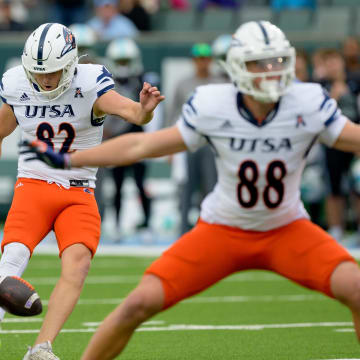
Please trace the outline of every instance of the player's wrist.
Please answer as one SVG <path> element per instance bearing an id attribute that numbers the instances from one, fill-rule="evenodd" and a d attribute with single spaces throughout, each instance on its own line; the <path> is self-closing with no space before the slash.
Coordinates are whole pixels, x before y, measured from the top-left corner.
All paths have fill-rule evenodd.
<path id="1" fill-rule="evenodd" d="M 153 111 L 149 111 L 151 112 L 144 110 L 146 109 L 142 109 L 141 120 L 141 125 L 144 125 L 150 122 L 152 119 L 154 115 Z"/>
<path id="2" fill-rule="evenodd" d="M 66 153 L 65 153 L 63 158 L 64 162 L 64 169 L 69 170 L 71 169 L 71 155 Z"/>

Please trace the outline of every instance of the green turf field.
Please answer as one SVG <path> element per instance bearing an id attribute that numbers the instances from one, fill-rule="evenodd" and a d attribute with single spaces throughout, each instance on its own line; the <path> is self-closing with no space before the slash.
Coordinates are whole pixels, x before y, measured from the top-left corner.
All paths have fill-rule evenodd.
<path id="1" fill-rule="evenodd" d="M 351 324 L 351 316 L 347 309 L 334 301 L 314 292 L 308 291 L 281 278 L 270 273 L 257 271 L 237 274 L 223 281 L 200 295 L 190 299 L 157 316 L 140 328 L 120 358 L 126 360 L 197 360 L 201 359 L 212 360 L 233 359 L 256 360 L 350 359 L 360 359 L 360 347 L 357 343 Z M 79 303 L 54 344 L 54 352 L 63 360 L 79 359 L 86 345 L 99 323 L 137 283 L 145 267 L 151 262 L 151 258 L 98 256 L 95 259 Z M 1 341 L 0 360 L 21 360 L 26 350 L 26 346 L 32 343 L 41 324 L 42 315 L 32 318 L 24 318 L 7 316 L 0 332 Z M 55 256 L 36 255 L 31 261 L 24 277 L 34 285 L 46 305 L 51 290 L 60 272 L 59 259 Z"/>

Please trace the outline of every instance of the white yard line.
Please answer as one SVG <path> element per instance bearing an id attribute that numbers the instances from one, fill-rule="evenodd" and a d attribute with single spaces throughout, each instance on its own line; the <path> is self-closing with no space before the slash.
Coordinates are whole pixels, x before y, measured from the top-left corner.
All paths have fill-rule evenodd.
<path id="1" fill-rule="evenodd" d="M 151 259 L 142 258 L 138 258 L 131 260 L 123 260 L 122 258 L 108 259 L 104 259 L 103 257 L 99 257 L 94 259 L 91 265 L 91 269 L 114 269 L 116 272 L 116 269 L 120 269 L 127 268 L 125 269 L 134 268 L 138 268 L 140 264 L 143 266 L 147 266 L 151 264 Z M 56 269 L 61 270 L 61 264 L 60 260 L 50 261 L 52 260 L 41 260 L 40 261 L 38 257 L 34 262 L 31 263 L 31 269 Z"/>
<path id="2" fill-rule="evenodd" d="M 39 318 L 35 317 L 37 318 L 5 318 L 0 322 L 3 323 L 27 323 L 42 322 L 43 320 L 43 318 Z"/>
<path id="3" fill-rule="evenodd" d="M 150 321 L 149 321 L 142 323 L 142 326 L 156 325 L 160 325 L 165 324 L 165 321 L 162 321 L 152 320 Z M 100 325 L 102 323 L 100 322 L 86 322 L 81 324 L 84 326 L 87 327 L 96 327 Z"/>
<path id="4" fill-rule="evenodd" d="M 108 245 L 100 244 L 98 249 L 96 255 L 110 255 L 133 256 L 158 256 L 162 254 L 170 245 L 163 246 L 159 245 L 136 245 L 132 246 L 122 245 Z M 41 243 L 35 250 L 35 254 L 47 254 L 51 255 L 58 254 L 58 248 L 56 244 L 45 244 Z M 357 259 L 360 259 L 360 248 L 352 248 L 347 250 Z"/>
<path id="5" fill-rule="evenodd" d="M 300 323 L 278 324 L 269 324 L 247 325 L 204 325 L 184 324 L 180 324 L 164 326 L 143 326 L 136 330 L 137 332 L 176 331 L 199 331 L 218 330 L 253 331 L 257 331 L 267 329 L 278 329 L 301 328 L 326 327 L 352 326 L 352 322 L 320 322 L 318 323 Z M 0 330 L 0 334 L 19 334 L 38 333 L 40 330 L 30 329 L 25 330 Z M 61 333 L 88 333 L 97 331 L 95 327 L 88 327 L 90 328 L 74 329 L 65 329 L 61 330 Z"/>
<path id="6" fill-rule="evenodd" d="M 194 325 L 184 324 L 172 325 L 160 327 L 141 327 L 136 331 L 172 331 L 195 330 L 251 330 L 278 329 L 299 328 L 322 327 L 350 326 L 353 324 L 350 322 L 323 322 L 319 323 L 304 323 L 282 324 L 272 324 L 250 325 Z"/>
<path id="7" fill-rule="evenodd" d="M 264 296 L 228 296 L 218 297 L 220 296 L 209 297 L 201 296 L 184 300 L 182 303 L 186 304 L 197 303 L 195 304 L 212 303 L 233 303 L 256 302 L 290 302 L 317 301 L 322 301 L 327 299 L 324 295 L 284 295 L 272 296 L 268 295 Z M 76 305 L 113 305 L 120 304 L 125 298 L 106 298 L 104 299 L 80 299 Z M 42 300 L 42 305 L 48 305 L 48 300 Z"/>
<path id="8" fill-rule="evenodd" d="M 287 279 L 281 277 L 270 273 L 240 273 L 224 279 L 223 282 L 270 282 L 287 281 Z M 86 279 L 86 284 L 110 284 L 133 283 L 138 283 L 143 275 L 120 275 L 88 276 Z M 42 285 L 52 285 L 56 284 L 59 278 L 57 277 L 42 277 L 32 277 L 25 279 L 35 286 Z"/>

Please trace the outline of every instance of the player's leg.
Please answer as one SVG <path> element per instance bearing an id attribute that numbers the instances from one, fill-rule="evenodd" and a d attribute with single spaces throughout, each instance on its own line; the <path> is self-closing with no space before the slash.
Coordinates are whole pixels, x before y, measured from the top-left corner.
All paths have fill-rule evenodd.
<path id="1" fill-rule="evenodd" d="M 127 167 L 116 167 L 112 169 L 112 173 L 113 179 L 115 183 L 115 193 L 113 201 L 114 209 L 115 209 L 116 223 L 117 229 L 120 222 L 120 216 L 122 201 L 122 187 L 125 175 L 125 172 Z"/>
<path id="2" fill-rule="evenodd" d="M 31 179 L 18 179 L 15 185 L 13 201 L 4 226 L 4 236 L 2 242 L 2 254 L 0 262 L 0 275 L 12 275 L 21 276 L 25 270 L 32 252 L 35 247 L 50 230 L 54 216 L 54 207 L 57 205 L 46 200 L 51 197 L 52 189 L 50 185 L 45 182 Z M 4 316 L 4 311 L 0 308 L 0 323 Z"/>
<path id="3" fill-rule="evenodd" d="M 96 251 L 100 236 L 100 218 L 92 189 L 78 188 L 71 188 L 63 191 L 64 202 L 75 205 L 68 205 L 58 216 L 54 224 L 54 230 L 57 238 L 61 256 L 61 262 L 62 268 L 60 278 L 55 287 L 50 297 L 47 312 L 39 334 L 36 340 L 35 344 L 39 344 L 47 341 L 53 342 L 60 331 L 63 325 L 73 310 L 77 302 L 90 266 L 92 256 Z"/>
<path id="4" fill-rule="evenodd" d="M 354 315 L 355 327 L 359 338 L 360 310 L 360 271 L 358 266 L 353 258 L 346 249 L 327 233 L 322 229 L 308 220 L 302 219 L 276 230 L 273 234 L 274 239 L 269 239 L 269 245 L 267 250 L 269 254 L 269 258 L 266 269 L 276 272 L 308 288 L 319 291 L 331 297 L 335 297 L 350 308 Z"/>
<path id="5" fill-rule="evenodd" d="M 328 231 L 337 241 L 341 242 L 346 225 L 344 222 L 344 217 L 346 201 L 342 188 L 343 178 L 348 174 L 353 154 L 342 152 L 338 150 L 330 148 L 326 148 L 325 152 L 326 156 L 325 160 L 328 177 L 329 193 L 326 199 L 326 217 L 328 225 Z"/>
<path id="6" fill-rule="evenodd" d="M 143 322 L 158 312 L 167 308 L 186 298 L 202 291 L 233 272 L 247 267 L 251 263 L 245 260 L 251 257 L 247 248 L 238 249 L 240 243 L 237 230 L 224 226 L 209 224 L 200 221 L 192 230 L 184 235 L 147 269 L 144 277 L 137 287 L 105 320 L 96 332 L 84 353 L 82 360 L 105 360 L 112 359 L 123 350 L 136 328 Z"/>
<path id="7" fill-rule="evenodd" d="M 354 262 L 347 262 L 343 262 L 336 267 L 331 276 L 330 282 L 331 286 L 331 290 L 334 297 L 343 303 L 348 306 L 352 313 L 353 317 L 355 330 L 360 343 L 360 267 Z"/>
<path id="8" fill-rule="evenodd" d="M 143 222 L 137 225 L 138 228 L 148 227 L 150 219 L 151 201 L 145 190 L 144 186 L 144 182 L 146 175 L 146 165 L 144 162 L 140 162 L 132 165 L 132 166 L 134 173 L 134 179 L 139 192 L 142 206 L 144 215 L 144 219 Z"/>
<path id="9" fill-rule="evenodd" d="M 182 191 L 180 193 L 180 211 L 181 219 L 180 230 L 180 234 L 184 234 L 191 229 L 191 225 L 189 219 L 189 215 L 192 205 L 192 199 L 196 189 L 199 182 L 197 176 L 196 157 L 196 153 L 185 152 L 186 164 L 186 173 L 187 175 L 183 185 Z"/>
<path id="10" fill-rule="evenodd" d="M 4 248 L 4 251 L 1 257 L 0 262 L 0 276 L 17 276 L 21 277 L 27 266 L 30 258 L 30 250 L 23 244 L 16 242 L 7 244 Z M 5 311 L 0 307 L 0 324 L 3 319 L 5 315 Z"/>
<path id="11" fill-rule="evenodd" d="M 139 325 L 155 314 L 162 310 L 164 302 L 164 292 L 161 280 L 156 276 L 146 274 L 136 289 L 130 293 L 122 303 L 112 312 L 106 317 L 93 336 L 82 357 L 83 360 L 103 360 L 114 359 L 124 348 Z"/>
<path id="12" fill-rule="evenodd" d="M 49 341 L 52 343 L 60 331 L 65 322 L 73 310 L 79 298 L 86 277 L 89 269 L 92 255 L 89 249 L 82 244 L 75 244 L 68 247 L 63 251 L 61 259 L 61 273 L 60 278 L 51 294 L 48 305 L 48 309 L 38 336 L 34 345 Z"/>

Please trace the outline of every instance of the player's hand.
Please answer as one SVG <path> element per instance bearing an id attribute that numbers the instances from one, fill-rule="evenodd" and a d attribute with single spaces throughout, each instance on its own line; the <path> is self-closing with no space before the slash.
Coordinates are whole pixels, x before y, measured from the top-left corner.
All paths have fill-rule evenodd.
<path id="1" fill-rule="evenodd" d="M 21 149 L 20 154 L 30 154 L 34 155 L 25 159 L 27 161 L 38 160 L 42 161 L 51 167 L 61 169 L 70 169 L 71 167 L 70 158 L 70 154 L 62 153 L 58 153 L 53 150 L 48 144 L 44 142 L 39 140 L 35 140 L 31 142 L 25 140 L 20 143 Z"/>
<path id="2" fill-rule="evenodd" d="M 165 97 L 161 95 L 161 94 L 157 87 L 153 86 L 152 87 L 150 83 L 144 82 L 143 87 L 140 93 L 140 103 L 142 107 L 143 111 L 149 113 L 153 111 L 159 103 L 165 99 Z"/>

